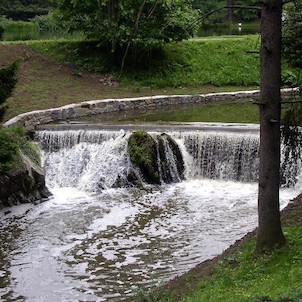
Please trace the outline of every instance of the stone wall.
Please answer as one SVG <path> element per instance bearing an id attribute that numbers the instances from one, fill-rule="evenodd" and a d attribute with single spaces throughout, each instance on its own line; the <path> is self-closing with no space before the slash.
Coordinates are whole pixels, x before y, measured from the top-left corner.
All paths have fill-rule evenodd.
<path id="1" fill-rule="evenodd" d="M 212 104 L 236 102 L 243 102 L 255 100 L 259 97 L 259 90 L 255 90 L 253 91 L 227 92 L 221 93 L 215 93 L 196 95 L 153 96 L 147 97 L 116 99 L 111 99 L 87 101 L 79 103 L 67 105 L 62 107 L 43 110 L 34 111 L 18 115 L 5 123 L 4 126 L 10 127 L 19 125 L 23 126 L 29 130 L 34 130 L 37 126 L 53 122 L 67 120 L 86 116 L 134 110 L 152 110 L 158 108 L 163 108 L 168 106 L 200 104 Z M 282 90 L 282 95 L 289 97 L 294 97 L 298 92 L 298 88 L 286 89 Z"/>

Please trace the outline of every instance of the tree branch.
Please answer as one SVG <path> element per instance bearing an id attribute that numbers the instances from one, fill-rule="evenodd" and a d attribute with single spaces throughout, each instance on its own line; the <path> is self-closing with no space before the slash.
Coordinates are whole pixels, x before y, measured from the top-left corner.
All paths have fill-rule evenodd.
<path id="1" fill-rule="evenodd" d="M 137 16 L 136 21 L 134 25 L 133 29 L 129 38 L 128 41 L 124 55 L 122 61 L 120 71 L 118 78 L 119 79 L 121 78 L 123 71 L 125 63 L 125 61 L 127 57 L 131 43 L 131 41 L 133 37 L 136 33 L 138 29 L 139 21 L 144 7 L 147 1 L 148 0 L 143 0 L 143 1 L 139 9 Z"/>

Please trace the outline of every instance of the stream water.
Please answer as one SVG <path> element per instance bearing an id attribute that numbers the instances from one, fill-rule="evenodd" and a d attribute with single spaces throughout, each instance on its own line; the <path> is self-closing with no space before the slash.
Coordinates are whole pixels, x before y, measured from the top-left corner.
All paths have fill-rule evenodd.
<path id="1" fill-rule="evenodd" d="M 54 196 L 38 206 L 23 205 L 10 209 L 10 213 L 0 212 L 0 291 L 1 301 L 44 301 L 48 302 L 67 301 L 121 301 L 134 294 L 139 287 L 148 288 L 155 286 L 187 271 L 201 261 L 214 257 L 257 225 L 257 168 L 258 136 L 253 134 L 227 134 L 187 132 L 171 132 L 183 153 L 186 169 L 186 178 L 181 182 L 156 186 L 146 186 L 143 191 L 136 188 L 113 188 L 114 181 L 130 167 L 126 150 L 129 133 L 124 131 L 42 131 L 37 134 L 47 175 L 47 183 Z M 296 187 L 281 189 L 281 208 L 300 191 L 299 180 Z"/>

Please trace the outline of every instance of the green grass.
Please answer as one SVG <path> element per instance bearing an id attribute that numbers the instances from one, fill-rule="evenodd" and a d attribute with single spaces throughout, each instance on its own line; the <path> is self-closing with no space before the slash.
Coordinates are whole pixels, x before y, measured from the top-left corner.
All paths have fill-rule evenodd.
<path id="1" fill-rule="evenodd" d="M 130 116 L 119 120 L 121 122 L 127 121 L 142 122 L 217 122 L 240 123 L 259 123 L 259 111 L 258 107 L 250 102 L 245 103 L 234 103 L 214 105 L 207 105 L 199 107 L 200 108 L 183 109 L 167 111 L 167 110 L 154 113 L 150 114 Z"/>
<path id="2" fill-rule="evenodd" d="M 247 247 L 232 258 L 223 261 L 216 266 L 214 275 L 207 280 L 202 280 L 192 295 L 185 297 L 181 302 L 261 302 L 299 302 L 302 297 L 302 227 L 297 228 L 286 228 L 285 232 L 288 242 L 287 246 L 280 250 L 275 250 L 272 254 L 264 256 L 258 259 L 253 259 L 254 241 L 250 242 Z M 229 263 L 238 263 L 237 267 L 233 268 Z"/>
<path id="3" fill-rule="evenodd" d="M 172 87 L 176 87 L 188 85 L 208 85 L 223 86 L 227 85 L 242 86 L 255 86 L 259 84 L 260 75 L 259 66 L 259 55 L 249 52 L 257 52 L 259 47 L 259 41 L 257 36 L 248 36 L 243 38 L 218 40 L 201 40 L 187 41 L 180 43 L 173 43 L 166 46 L 161 57 L 154 58 L 144 70 L 138 71 L 133 75 L 126 70 L 123 82 L 126 84 L 130 80 L 136 80 L 143 86 Z"/>
<path id="4" fill-rule="evenodd" d="M 134 54 L 129 54 L 128 61 L 123 75 L 121 84 L 125 86 L 133 85 L 134 82 L 137 87 L 159 87 L 157 88 L 188 86 L 204 85 L 225 86 L 255 86 L 259 84 L 260 73 L 259 72 L 259 55 L 251 52 L 258 52 L 259 46 L 259 40 L 258 36 L 246 36 L 229 39 L 217 40 L 212 39 L 206 40 L 193 40 L 180 43 L 172 43 L 159 50 L 148 53 L 141 53 L 135 57 L 140 63 L 134 64 Z M 119 71 L 119 67 L 114 65 L 113 60 L 106 50 L 96 47 L 94 42 L 84 42 L 79 40 L 70 42 L 62 41 L 57 42 L 47 41 L 45 43 L 39 42 L 33 42 L 30 44 L 35 50 L 48 55 L 57 60 L 67 61 L 76 64 L 78 68 L 83 68 L 99 72 L 113 72 L 117 74 Z"/>

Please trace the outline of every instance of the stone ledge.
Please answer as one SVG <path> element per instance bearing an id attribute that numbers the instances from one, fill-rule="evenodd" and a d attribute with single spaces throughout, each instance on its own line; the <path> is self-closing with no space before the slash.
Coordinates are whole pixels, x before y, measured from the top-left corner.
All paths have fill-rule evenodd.
<path id="1" fill-rule="evenodd" d="M 58 108 L 54 108 L 43 110 L 38 110 L 21 114 L 11 119 L 3 125 L 7 127 L 22 126 L 29 130 L 33 130 L 39 125 L 86 116 L 141 109 L 153 109 L 182 104 L 212 104 L 227 103 L 232 101 L 237 102 L 244 102 L 254 100 L 259 97 L 259 90 L 254 90 L 252 91 L 224 92 L 220 93 L 213 93 L 197 95 L 168 95 L 131 98 L 117 99 L 92 100 L 79 103 L 66 105 Z M 299 91 L 299 88 L 282 89 L 282 96 L 295 97 Z"/>

